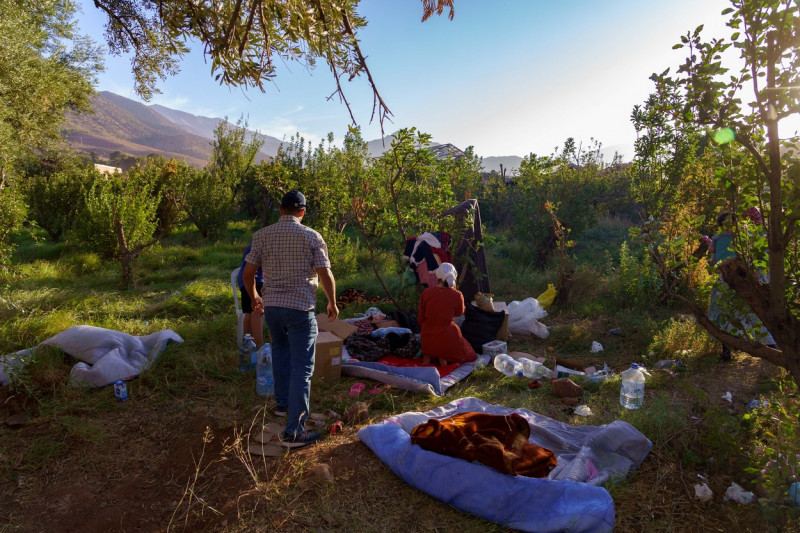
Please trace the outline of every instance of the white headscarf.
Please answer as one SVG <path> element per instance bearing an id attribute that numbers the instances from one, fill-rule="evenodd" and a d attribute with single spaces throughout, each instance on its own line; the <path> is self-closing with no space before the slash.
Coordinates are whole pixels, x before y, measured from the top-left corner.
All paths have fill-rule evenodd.
<path id="1" fill-rule="evenodd" d="M 443 263 L 434 271 L 437 279 L 444 281 L 445 285 L 451 288 L 455 286 L 456 281 L 458 273 L 455 267 L 450 263 Z"/>

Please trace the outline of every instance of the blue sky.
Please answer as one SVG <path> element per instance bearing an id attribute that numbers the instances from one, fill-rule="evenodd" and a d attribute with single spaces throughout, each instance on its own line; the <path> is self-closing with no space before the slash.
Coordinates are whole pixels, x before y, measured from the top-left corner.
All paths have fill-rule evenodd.
<path id="1" fill-rule="evenodd" d="M 463 149 L 472 145 L 479 156 L 549 154 L 570 135 L 587 146 L 591 137 L 631 158 L 635 132 L 628 119 L 633 106 L 643 102 L 652 89 L 651 73 L 679 65 L 685 51 L 671 49 L 681 35 L 704 23 L 706 37 L 730 35 L 719 12 L 730 5 L 722 0 L 608 0 L 603 2 L 580 0 L 455 0 L 455 20 L 435 16 L 422 24 L 420 0 L 362 0 L 358 12 L 369 21 L 358 37 L 378 88 L 394 115 L 385 125 L 386 134 L 411 125 L 432 135 L 437 142 L 450 142 Z M 150 102 L 202 116 L 236 118 L 246 115 L 251 129 L 286 140 L 296 132 L 316 143 L 330 132 L 340 141 L 351 121 L 346 109 L 337 99 L 326 100 L 336 87 L 324 64 L 309 72 L 301 64 L 286 64 L 266 92 L 225 87 L 215 83 L 199 48 L 183 60 L 181 73 L 157 85 L 162 92 Z M 343 86 L 366 141 L 381 137 L 377 120 L 370 121 L 373 96 L 365 79 L 357 79 Z M 106 56 L 106 71 L 99 76 L 97 88 L 135 99 L 128 57 Z M 103 19 L 90 0 L 82 0 L 83 12 L 77 16 L 82 30 L 102 43 Z"/>

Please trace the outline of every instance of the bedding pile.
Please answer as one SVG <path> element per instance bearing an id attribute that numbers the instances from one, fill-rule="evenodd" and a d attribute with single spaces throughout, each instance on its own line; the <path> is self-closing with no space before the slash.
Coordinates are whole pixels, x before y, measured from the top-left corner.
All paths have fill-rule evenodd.
<path id="1" fill-rule="evenodd" d="M 413 486 L 461 510 L 517 530 L 544 532 L 571 531 L 575 532 L 612 531 L 614 524 L 614 505 L 610 493 L 600 485 L 611 479 L 625 476 L 631 470 L 637 468 L 649 453 L 652 443 L 630 424 L 619 420 L 603 426 L 571 426 L 525 409 L 516 409 L 487 403 L 468 396 L 427 412 L 409 412 L 387 418 L 381 423 L 360 429 L 357 436 L 399 477 Z M 529 442 L 553 452 L 558 464 L 544 479 L 504 474 L 488 466 L 426 450 L 412 443 L 411 434 L 416 427 L 433 419 L 444 419 L 460 413 L 517 414 L 526 419 L 531 428 Z"/>

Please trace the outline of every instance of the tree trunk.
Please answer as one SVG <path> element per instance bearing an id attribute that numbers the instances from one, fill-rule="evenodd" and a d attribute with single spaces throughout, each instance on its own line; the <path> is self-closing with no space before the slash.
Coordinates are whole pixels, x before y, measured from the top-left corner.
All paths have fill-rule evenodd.
<path id="1" fill-rule="evenodd" d="M 779 301 L 775 302 L 773 298 L 774 291 L 770 286 L 774 281 L 769 284 L 762 283 L 747 267 L 740 257 L 732 257 L 719 264 L 719 269 L 725 282 L 743 299 L 773 336 L 782 354 L 784 361 L 782 365 L 789 370 L 796 382 L 800 383 L 800 320 L 793 316 L 785 302 L 785 298 L 781 289 Z M 754 353 L 749 350 L 744 350 L 753 355 L 764 357 L 761 353 Z M 731 346 L 736 347 L 732 342 Z"/>
<path id="2" fill-rule="evenodd" d="M 367 235 L 366 231 L 360 221 L 357 219 L 360 231 L 370 254 L 370 261 L 375 275 L 389 298 L 398 310 L 403 310 L 385 283 L 380 274 L 374 252 L 374 247 Z"/>
<path id="3" fill-rule="evenodd" d="M 126 289 L 130 288 L 132 281 L 132 265 L 134 257 L 130 252 L 125 235 L 122 220 L 116 220 L 114 225 L 119 247 L 119 258 L 121 269 L 123 287 Z"/>

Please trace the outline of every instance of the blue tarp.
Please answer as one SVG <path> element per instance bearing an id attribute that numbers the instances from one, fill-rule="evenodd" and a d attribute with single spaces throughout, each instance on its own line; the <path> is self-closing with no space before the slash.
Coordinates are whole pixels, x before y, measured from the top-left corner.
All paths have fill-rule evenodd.
<path id="1" fill-rule="evenodd" d="M 602 426 L 571 426 L 525 409 L 513 409 L 484 402 L 475 398 L 462 398 L 426 413 L 410 412 L 388 418 L 381 423 L 362 428 L 358 433 L 359 438 L 403 480 L 426 493 L 459 509 L 499 524 L 522 531 L 551 532 L 581 532 L 612 531 L 614 524 L 614 505 L 610 494 L 599 484 L 613 477 L 623 476 L 631 469 L 637 467 L 650 451 L 652 443 L 628 423 L 618 421 Z M 424 450 L 410 441 L 410 430 L 431 418 L 445 418 L 461 412 L 483 412 L 497 414 L 516 412 L 526 418 L 531 426 L 531 442 L 553 450 L 560 463 L 547 479 L 506 475 L 486 466 Z"/>

